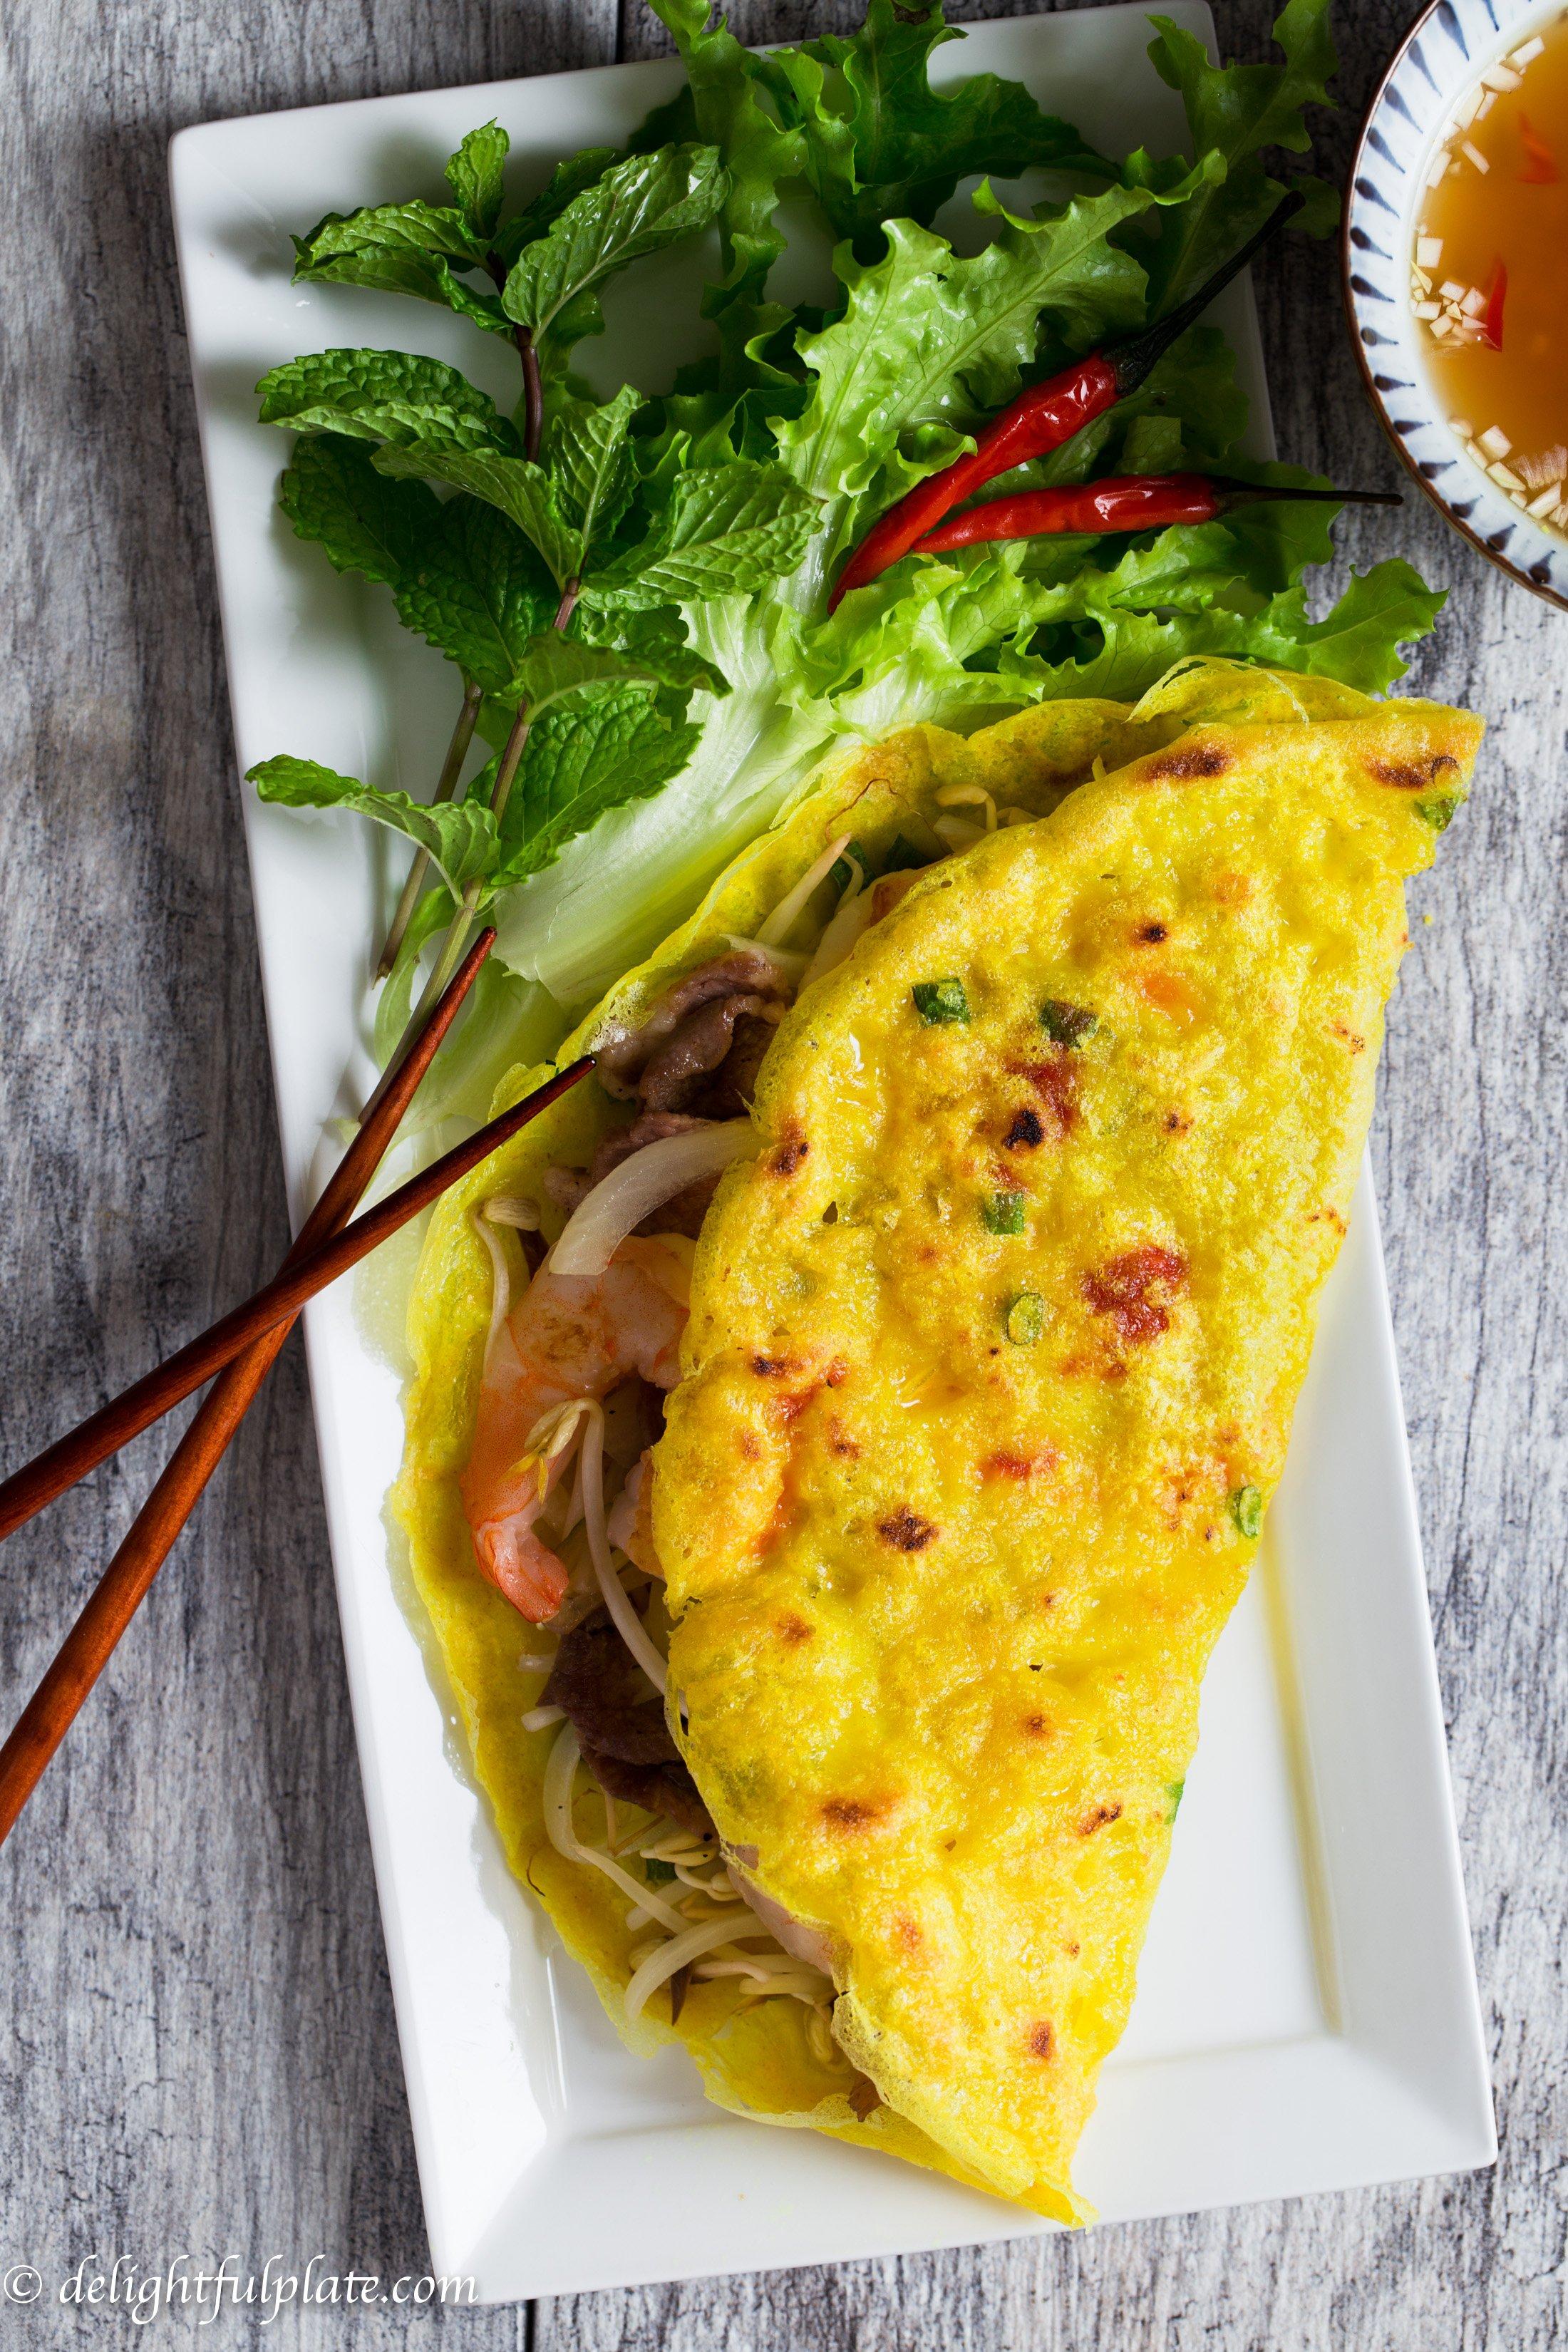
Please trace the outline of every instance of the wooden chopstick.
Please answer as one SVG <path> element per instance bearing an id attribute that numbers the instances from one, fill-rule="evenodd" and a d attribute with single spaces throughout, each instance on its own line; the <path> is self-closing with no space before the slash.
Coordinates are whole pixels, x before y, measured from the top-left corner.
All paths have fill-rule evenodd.
<path id="1" fill-rule="evenodd" d="M 228 1367 L 198 1410 L 169 1464 L 0 1752 L 0 1843 L 4 1841 L 174 1542 L 289 1334 L 286 1321 L 265 1334 L 244 1357 Z M 493 929 L 479 935 L 426 1022 L 386 1070 L 363 1111 L 358 1130 L 284 1262 L 306 1259 L 314 1245 L 343 1225 L 375 1171 L 495 940 Z"/>
<path id="2" fill-rule="evenodd" d="M 275 1322 L 292 1314 L 320 1286 L 376 1244 L 363 1238 L 316 1282 L 308 1273 L 317 1249 L 342 1228 L 384 1153 L 495 937 L 488 930 L 476 942 L 407 1055 L 384 1076 L 367 1107 L 358 1133 L 274 1280 L 0 1484 L 0 1541 L 209 1379 Z M 406 1188 L 381 1205 L 383 1238 L 463 1171 L 450 1153 L 418 1181 L 426 1186 L 440 1169 L 450 1171 L 420 1198 L 408 1200 Z M 458 1150 L 473 1153 L 466 1165 L 476 1164 L 491 1146 L 472 1150 L 479 1138 Z"/>
<path id="3" fill-rule="evenodd" d="M 276 1324 L 290 1320 L 312 1296 L 350 1268 L 577 1083 L 595 1065 L 584 1056 L 358 1218 L 328 1237 L 316 1238 L 309 1224 L 278 1274 L 248 1298 L 0 1485 L 0 1541 L 142 1430 L 209 1380 Z"/>
<path id="4" fill-rule="evenodd" d="M 285 1339 L 300 1304 L 359 1259 L 579 1081 L 595 1065 L 586 1056 L 570 1066 L 326 1244 L 301 1256 L 286 1286 L 282 1276 L 252 1303 L 271 1296 L 257 1338 L 226 1366 L 198 1410 L 139 1516 L 81 1612 L 0 1752 L 0 1843 L 4 1843 L 179 1533 Z"/>

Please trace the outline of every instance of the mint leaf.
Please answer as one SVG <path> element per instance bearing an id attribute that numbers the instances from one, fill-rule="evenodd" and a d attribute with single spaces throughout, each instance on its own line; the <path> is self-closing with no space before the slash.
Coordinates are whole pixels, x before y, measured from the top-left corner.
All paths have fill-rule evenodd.
<path id="1" fill-rule="evenodd" d="M 454 450 L 515 449 L 517 436 L 491 401 L 457 370 L 424 355 L 363 349 L 339 348 L 298 358 L 269 372 L 256 387 L 261 397 L 260 420 L 301 430 L 327 430 L 363 439 L 405 443 L 428 441 Z"/>
<path id="2" fill-rule="evenodd" d="M 612 810 L 654 794 L 686 764 L 701 731 L 694 725 L 667 723 L 644 694 L 625 693 L 590 698 L 575 696 L 547 709 L 531 728 L 501 826 L 501 858 L 494 878 L 497 888 L 507 887 L 552 864 L 568 840 L 585 832 Z"/>
<path id="3" fill-rule="evenodd" d="M 573 339 L 603 331 L 596 290 L 630 263 L 669 245 L 710 221 L 724 195 L 725 176 L 715 149 L 695 145 L 626 158 L 567 205 L 542 237 L 524 248 L 508 274 L 501 299 L 508 316 L 542 344 L 571 305 Z"/>
<path id="4" fill-rule="evenodd" d="M 803 133 L 807 178 L 837 236 L 849 239 L 860 259 L 873 258 L 883 250 L 883 224 L 895 216 L 928 225 L 962 178 L 976 173 L 1013 179 L 1032 166 L 1086 173 L 1103 182 L 1116 178 L 1116 168 L 1089 147 L 1069 123 L 1044 113 L 1025 86 L 984 73 L 937 92 L 930 86 L 930 61 L 936 47 L 964 36 L 944 23 L 941 0 L 923 10 L 900 7 L 892 0 L 871 0 L 865 23 L 850 38 L 829 36 L 756 58 L 752 69 L 773 96 L 783 121 Z"/>
<path id="5" fill-rule="evenodd" d="M 419 482 L 389 482 L 381 470 L 364 459 L 368 471 L 388 494 L 414 495 L 435 511 L 414 562 L 405 563 L 395 586 L 400 617 L 494 696 L 504 696 L 531 639 L 549 627 L 559 600 L 558 588 L 531 541 L 494 506 L 465 495 L 441 502 Z"/>
<path id="6" fill-rule="evenodd" d="M 512 329 L 494 292 L 472 288 L 455 273 L 489 268 L 490 248 L 485 222 L 489 205 L 500 202 L 500 165 L 507 148 L 506 135 L 492 124 L 469 135 L 446 169 L 469 191 L 468 208 L 433 206 L 422 201 L 365 208 L 348 215 L 330 215 L 304 238 L 296 238 L 295 280 L 339 282 L 409 294 L 456 310 L 489 331 L 510 338 Z"/>
<path id="7" fill-rule="evenodd" d="M 461 211 L 415 200 L 405 203 L 366 207 L 347 215 L 330 214 L 303 238 L 296 238 L 295 282 L 338 275 L 337 265 L 382 255 L 392 260 L 427 261 L 430 257 L 442 257 L 470 268 L 482 265 L 486 246 L 469 228 Z"/>
<path id="8" fill-rule="evenodd" d="M 468 133 L 445 167 L 445 175 L 457 198 L 466 229 L 483 257 L 496 231 L 503 196 L 503 169 L 510 148 L 510 138 L 495 120 Z"/>
<path id="9" fill-rule="evenodd" d="M 613 401 L 600 405 L 567 395 L 559 395 L 552 404 L 542 456 L 559 513 L 580 535 L 584 551 L 613 530 L 626 509 L 636 482 L 628 436 L 631 419 L 644 404 L 642 394 L 625 384 Z"/>
<path id="10" fill-rule="evenodd" d="M 569 694 L 603 695 L 650 694 L 659 683 L 654 672 L 644 670 L 619 650 L 585 644 L 551 629 L 533 639 L 524 650 L 506 690 L 506 698 L 520 704 L 527 701 L 531 710 L 540 713 Z"/>
<path id="11" fill-rule="evenodd" d="M 295 280 L 349 284 L 374 290 L 406 294 L 444 306 L 448 302 L 444 279 L 450 275 L 449 263 L 431 255 L 388 245 L 373 245 L 308 264 L 302 256 L 294 271 Z"/>
<path id="12" fill-rule="evenodd" d="M 455 898 L 460 897 L 469 883 L 489 874 L 497 856 L 496 828 L 489 808 L 468 799 L 427 806 L 399 793 L 384 793 L 310 761 L 283 755 L 263 761 L 247 772 L 262 799 L 290 806 L 346 807 L 405 835 L 428 853 Z"/>
<path id="13" fill-rule="evenodd" d="M 493 504 L 528 537 L 546 562 L 559 588 L 578 572 L 582 555 L 582 535 L 567 524 L 555 503 L 548 476 L 541 467 L 523 458 L 480 447 L 465 449 L 416 440 L 406 446 L 389 445 L 376 452 L 376 468 L 396 478 L 416 478 L 443 482 Z"/>
<path id="14" fill-rule="evenodd" d="M 609 147 L 589 148 L 555 166 L 545 186 L 531 202 L 500 224 L 494 234 L 493 247 L 498 258 L 509 268 L 525 246 L 544 236 L 574 199 L 594 184 L 617 158 L 616 150 Z"/>
<path id="15" fill-rule="evenodd" d="M 797 566 L 819 519 L 816 503 L 778 467 L 736 460 L 726 466 L 691 469 L 678 476 L 665 511 L 651 539 L 584 580 L 582 596 L 589 604 L 646 610 L 670 604 L 693 604 L 754 590 Z"/>
<path id="16" fill-rule="evenodd" d="M 476 289 L 455 275 L 448 263 L 437 263 L 436 271 L 438 297 L 447 306 L 486 331 L 497 334 L 510 342 L 514 331 L 502 308 L 498 295 L 482 288 Z"/>
<path id="17" fill-rule="evenodd" d="M 439 501 L 421 483 L 391 481 L 376 469 L 363 444 L 332 435 L 302 436 L 279 483 L 279 501 L 299 538 L 319 542 L 338 572 L 359 572 L 369 579 L 395 588 L 418 566 L 429 538 L 439 530 L 442 512 Z"/>
<path id="18" fill-rule="evenodd" d="M 1337 66 L 1330 24 L 1330 0 L 1289 0 L 1272 29 L 1285 63 L 1214 68 L 1201 41 L 1167 17 L 1152 17 L 1158 34 L 1148 53 L 1163 80 L 1182 96 L 1195 156 L 1216 155 L 1225 164 L 1224 177 L 1202 189 L 1180 209 L 1158 219 L 1149 266 L 1152 310 L 1156 314 L 1177 305 L 1259 226 L 1285 192 L 1258 159 L 1271 148 L 1300 153 L 1310 146 L 1301 109 L 1328 102 L 1327 84 Z M 1316 201 L 1297 225 L 1324 235 L 1338 216 L 1332 192 L 1310 180 L 1300 184 Z"/>

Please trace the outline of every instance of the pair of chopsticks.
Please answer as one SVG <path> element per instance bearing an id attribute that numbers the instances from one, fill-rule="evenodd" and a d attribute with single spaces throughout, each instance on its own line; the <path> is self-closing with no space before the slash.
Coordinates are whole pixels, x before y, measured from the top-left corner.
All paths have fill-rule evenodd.
<path id="1" fill-rule="evenodd" d="M 495 940 L 489 929 L 480 935 L 403 1056 L 390 1066 L 365 1108 L 359 1129 L 276 1276 L 252 1297 L 0 1485 L 0 1541 L 207 1381 L 214 1381 L 142 1507 L 0 1751 L 0 1843 L 4 1843 L 200 1497 L 306 1301 L 353 1265 L 563 1096 L 594 1066 L 589 1056 L 576 1061 L 355 1220 L 349 1222 Z"/>

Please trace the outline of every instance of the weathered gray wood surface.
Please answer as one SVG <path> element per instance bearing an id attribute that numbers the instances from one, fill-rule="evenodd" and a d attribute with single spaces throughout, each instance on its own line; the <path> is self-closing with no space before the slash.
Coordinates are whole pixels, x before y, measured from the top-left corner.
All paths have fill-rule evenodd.
<path id="1" fill-rule="evenodd" d="M 268 108 L 604 61 L 658 46 L 635 1 L 380 0 L 18 0 L 0 14 L 8 199 L 0 226 L 0 465 L 4 469 L 0 812 L 0 1458 L 13 1463 L 252 1285 L 279 1255 L 285 1230 L 196 445 L 165 202 L 164 141 L 184 123 Z M 1558 1171 L 1568 1121 L 1563 896 L 1568 622 L 1510 587 L 1417 507 L 1398 525 L 1404 547 L 1456 593 L 1416 683 L 1494 715 L 1479 793 L 1427 887 L 1392 1029 L 1375 1145 L 1464 1848 L 1503 2137 L 1497 2172 L 997 2249 L 447 2316 L 320 2311 L 262 2332 L 257 2313 L 226 2318 L 205 2341 L 373 2351 L 414 2341 L 465 2347 L 900 2347 L 934 2342 L 1052 2352 L 1537 2349 L 1564 2341 L 1564 1836 L 1567 1234 Z M 53 2282 L 91 2248 L 155 2266 L 180 2252 L 395 2273 L 424 2269 L 423 2225 L 365 1838 L 300 1361 L 292 1349 L 0 1866 L 5 2037 L 0 2051 L 0 2265 L 30 2260 Z M 1338 322 L 1333 257 L 1323 250 L 1267 273 L 1261 290 L 1282 451 L 1345 480 L 1394 480 Z M 8 1720 L 163 1458 L 154 1433 L 6 1549 L 1 1562 L 0 1654 Z M 1324 139 L 1332 167 L 1405 15 L 1397 0 L 1342 10 L 1347 113 Z M 848 21 L 819 0 L 747 0 L 737 27 L 753 40 Z M 0 2341 L 66 2342 L 84 2316 L 51 2305 L 7 2314 Z M 1260 53 L 1268 12 L 1258 0 L 1217 0 L 1222 38 L 1235 53 Z"/>

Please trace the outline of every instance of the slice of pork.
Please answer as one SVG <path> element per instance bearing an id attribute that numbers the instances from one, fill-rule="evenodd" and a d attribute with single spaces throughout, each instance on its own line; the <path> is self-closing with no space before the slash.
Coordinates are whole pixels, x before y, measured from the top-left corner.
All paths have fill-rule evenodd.
<path id="1" fill-rule="evenodd" d="M 785 1952 L 828 1975 L 832 1975 L 832 1943 L 826 1933 L 807 1924 L 759 1891 L 731 1858 L 727 1863 L 728 1874 L 735 1889 Z"/>

